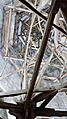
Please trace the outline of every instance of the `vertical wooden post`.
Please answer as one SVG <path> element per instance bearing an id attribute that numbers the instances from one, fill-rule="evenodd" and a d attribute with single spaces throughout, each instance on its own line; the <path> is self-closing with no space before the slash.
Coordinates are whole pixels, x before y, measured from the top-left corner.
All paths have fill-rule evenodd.
<path id="1" fill-rule="evenodd" d="M 5 22 L 4 35 L 4 51 L 5 49 L 4 53 L 5 51 L 5 56 L 9 55 L 8 54 L 8 42 L 10 34 L 10 29 L 11 17 L 12 10 L 10 9 L 9 9 L 5 11 Z"/>
<path id="2" fill-rule="evenodd" d="M 55 32 L 54 39 L 55 48 L 59 47 L 58 46 L 59 36 L 59 31 L 55 28 L 54 27 Z M 59 10 L 55 17 L 54 22 L 55 24 L 59 26 L 59 15 L 60 17 Z"/>
<path id="3" fill-rule="evenodd" d="M 17 31 L 16 32 L 17 28 L 18 22 L 17 24 L 18 20 L 18 13 L 16 11 L 15 22 L 14 27 L 13 40 L 13 47 L 16 47 L 16 39 L 17 41 L 16 37 L 17 39 L 17 33 L 16 35 Z"/>
<path id="4" fill-rule="evenodd" d="M 28 119 L 34 119 L 34 112 L 33 107 L 29 108 L 31 109 Z"/>

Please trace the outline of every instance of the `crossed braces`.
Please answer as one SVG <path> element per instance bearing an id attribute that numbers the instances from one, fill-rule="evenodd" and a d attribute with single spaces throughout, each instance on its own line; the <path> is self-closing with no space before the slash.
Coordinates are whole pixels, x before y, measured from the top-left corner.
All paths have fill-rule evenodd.
<path id="1" fill-rule="evenodd" d="M 15 117 L 16 115 L 16 119 L 33 119 L 37 116 L 67 116 L 67 111 L 55 111 L 54 109 L 46 108 L 45 107 L 52 99 L 58 92 L 58 90 L 57 89 L 47 90 L 44 91 L 44 90 L 39 94 L 33 98 L 32 97 L 33 91 L 34 93 L 34 88 L 36 81 L 39 71 L 39 70 L 41 63 L 45 50 L 47 43 L 50 32 L 52 25 L 62 32 L 66 35 L 67 35 L 67 32 L 63 30 L 63 29 L 59 27 L 54 24 L 53 23 L 55 16 L 57 13 L 60 7 L 60 10 L 61 8 L 63 14 L 66 21 L 67 23 L 67 12 L 66 14 L 67 6 L 67 0 L 63 1 L 65 0 L 52 0 L 50 11 L 49 16 L 48 14 L 48 19 L 34 8 L 34 7 L 30 5 L 30 3 L 25 0 L 20 0 L 21 2 L 34 12 L 42 18 L 42 19 L 47 20 L 46 25 L 46 27 L 43 39 L 42 38 L 42 42 L 39 52 L 36 63 L 35 62 L 35 66 L 32 78 L 31 84 L 28 92 L 27 97 L 25 101 L 21 103 L 17 103 L 16 105 L 14 104 L 12 104 L 1 102 L 0 107 L 1 108 L 9 109 L 10 114 L 14 115 Z M 36 107 L 36 103 L 40 101 L 44 100 L 45 98 L 45 100 L 41 105 L 40 107 Z M 67 88 L 67 87 L 66 83 L 63 87 L 63 88 Z"/>

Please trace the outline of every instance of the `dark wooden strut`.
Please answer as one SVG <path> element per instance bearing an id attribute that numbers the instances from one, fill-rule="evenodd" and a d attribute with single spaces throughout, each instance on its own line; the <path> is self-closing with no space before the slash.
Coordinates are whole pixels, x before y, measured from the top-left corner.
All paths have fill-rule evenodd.
<path id="1" fill-rule="evenodd" d="M 36 116 L 44 116 L 48 117 L 53 116 L 59 116 L 57 117 L 67 116 L 67 111 L 56 111 L 53 109 L 49 108 L 45 108 L 35 107 L 34 103 L 32 104 L 31 105 L 31 106 L 29 110 L 29 119 L 34 119 Z M 9 109 L 10 114 L 14 115 L 14 117 L 15 115 L 17 119 L 25 119 L 24 116 L 24 107 L 23 109 L 20 105 L 22 104 L 18 105 L 13 104 L 2 102 L 0 102 L 0 107 L 3 109 Z M 34 118 L 32 118 L 32 117 L 33 117 Z"/>
<path id="2" fill-rule="evenodd" d="M 36 80 L 39 72 L 39 70 L 43 56 L 46 48 L 48 39 L 52 25 L 53 25 L 54 18 L 59 9 L 59 5 L 57 1 L 58 0 L 54 0 L 53 2 L 52 0 L 51 10 L 50 11 L 46 25 L 45 31 L 42 41 L 41 45 L 37 59 L 37 60 L 35 64 L 34 70 L 32 78 L 32 80 L 28 94 L 26 102 L 28 103 L 30 100 L 32 96 L 33 91 Z"/>
<path id="3" fill-rule="evenodd" d="M 53 91 L 48 91 L 50 92 L 44 92 L 40 93 L 31 99 L 31 101 L 36 103 L 44 100 L 44 98 L 45 100 L 47 96 L 51 94 L 52 94 Z M 55 90 L 54 89 L 54 91 L 55 91 Z"/>
<path id="4" fill-rule="evenodd" d="M 35 115 L 38 116 L 43 116 L 47 117 L 56 116 L 60 117 L 65 116 L 67 116 L 67 111 L 56 111 L 53 109 L 48 108 L 42 109 L 41 109 L 37 107 L 35 111 Z"/>
<path id="5" fill-rule="evenodd" d="M 56 89 L 54 92 L 53 90 L 53 92 L 48 94 L 45 99 L 45 101 L 41 104 L 40 109 L 44 109 L 44 108 L 52 99 L 58 92 Z"/>
<path id="6" fill-rule="evenodd" d="M 27 1 L 25 0 L 18 0 L 20 1 L 28 8 L 32 10 L 35 14 L 39 16 L 43 19 L 47 21 L 47 18 L 42 14 L 35 8 Z M 53 26 L 66 35 L 67 35 L 67 32 L 65 31 L 61 28 L 53 23 Z M 58 1 L 58 3 L 59 3 L 59 2 Z"/>
<path id="7" fill-rule="evenodd" d="M 13 104 L 5 102 L 0 101 L 0 108 L 5 109 L 10 109 L 8 110 L 13 109 L 19 109 L 19 106 L 17 104 Z"/>
<path id="8" fill-rule="evenodd" d="M 67 82 L 62 84 L 64 85 L 62 86 L 63 85 L 59 85 L 59 87 L 55 89 L 56 88 L 51 88 L 50 86 L 48 90 L 48 88 L 44 88 L 40 89 L 42 88 L 38 89 L 36 89 L 33 91 L 33 95 L 34 93 L 38 93 L 40 94 L 35 97 L 34 98 L 34 99 L 38 100 L 43 96 L 44 98 L 43 94 L 46 94 L 44 95 L 48 94 L 53 91 L 57 90 L 57 91 L 62 89 L 66 89 L 67 87 Z M 9 97 L 17 96 L 25 94 L 27 94 L 28 89 L 24 89 L 24 90 L 10 91 L 6 92 L 0 92 L 0 98 Z M 62 92 L 64 92 L 63 90 Z M 39 97 L 38 98 L 38 96 L 39 96 Z M 32 98 L 32 100 L 33 100 L 33 99 Z M 39 101 L 37 101 L 37 102 L 38 102 Z"/>
<path id="9" fill-rule="evenodd" d="M 62 0 L 62 2 L 60 4 L 63 15 L 66 21 L 67 24 L 67 0 Z M 67 25 L 66 24 L 66 26 L 67 26 Z"/>
<path id="10" fill-rule="evenodd" d="M 24 90 L 10 91 L 6 93 L 7 92 L 0 92 L 0 98 L 9 97 L 18 96 L 23 94 L 27 94 L 28 89 L 24 89 Z M 36 90 L 35 91 L 34 89 L 33 94 L 36 93 L 42 93 L 40 92 L 44 93 L 48 93 L 56 89 L 39 89 L 41 90 L 38 89 Z"/>
<path id="11" fill-rule="evenodd" d="M 46 48 L 49 35 L 51 28 L 53 24 L 54 18 L 59 9 L 59 4 L 57 0 L 53 0 L 52 3 L 50 12 L 48 18 L 46 25 L 46 27 L 43 39 L 42 38 L 42 42 L 39 52 L 36 63 L 35 64 L 34 72 L 33 73 L 32 80 L 29 90 L 26 101 L 25 106 L 25 118 L 23 119 L 28 119 L 29 117 L 29 107 L 32 95 L 34 88 L 35 83 L 39 72 L 39 70 L 41 63 L 44 53 L 44 52 Z"/>
<path id="12" fill-rule="evenodd" d="M 59 92 L 56 90 L 52 91 L 47 92 L 49 93 L 45 92 L 41 93 L 33 98 L 32 101 L 33 102 L 37 103 L 38 102 L 42 101 L 45 99 L 46 104 L 47 103 L 44 107 L 49 103 L 48 100 L 49 101 Z M 45 102 L 41 103 L 43 104 Z M 46 101 L 46 100 L 47 100 L 48 101 Z"/>

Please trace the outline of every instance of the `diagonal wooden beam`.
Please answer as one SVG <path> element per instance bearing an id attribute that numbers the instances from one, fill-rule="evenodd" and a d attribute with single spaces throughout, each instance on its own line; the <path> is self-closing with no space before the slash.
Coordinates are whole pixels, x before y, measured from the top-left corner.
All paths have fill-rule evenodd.
<path id="1" fill-rule="evenodd" d="M 40 66 L 42 61 L 43 56 L 46 48 L 48 39 L 52 25 L 53 25 L 54 18 L 59 9 L 59 7 L 58 0 L 53 0 L 51 6 L 51 8 L 48 18 L 46 25 L 45 31 L 42 41 L 38 56 L 36 61 L 33 74 L 32 79 L 28 93 L 25 104 L 25 119 L 28 119 L 29 115 L 29 108 L 31 100 L 31 99 L 33 92 L 35 84 L 39 71 Z"/>
<path id="2" fill-rule="evenodd" d="M 32 100 L 32 102 L 38 103 L 36 102 L 42 101 L 48 97 L 50 96 L 48 95 L 51 95 L 55 90 L 51 91 L 49 91 L 43 92 L 35 96 Z"/>
<path id="3" fill-rule="evenodd" d="M 53 25 L 53 22 L 55 15 L 57 12 L 59 8 L 59 6 L 57 2 L 57 0 L 54 0 L 52 3 L 51 7 L 51 11 L 50 11 L 46 25 L 45 33 L 44 34 L 41 45 L 37 59 L 35 65 L 33 74 L 31 83 L 30 87 L 27 98 L 28 105 L 30 100 L 31 99 L 34 87 L 36 81 L 39 71 L 39 70 L 43 56 L 46 48 L 48 39 L 52 25 Z"/>
<path id="4" fill-rule="evenodd" d="M 13 104 L 5 102 L 0 101 L 0 108 L 5 109 L 18 109 L 19 107 L 19 105 L 15 104 Z"/>
<path id="5" fill-rule="evenodd" d="M 45 99 L 45 101 L 41 104 L 40 108 L 42 109 L 46 108 L 45 107 L 53 98 L 58 92 L 56 89 L 55 91 L 54 91 L 46 96 Z"/>
<path id="6" fill-rule="evenodd" d="M 33 7 L 28 1 L 24 0 L 18 0 L 20 1 L 28 8 L 30 9 L 36 14 L 42 18 L 42 19 L 47 20 L 47 18 L 37 10 L 35 10 L 37 9 Z M 54 24 L 53 25 L 53 26 L 66 35 L 67 35 L 67 32 L 63 30 L 63 29 L 58 26 Z"/>
<path id="7" fill-rule="evenodd" d="M 52 98 L 59 92 L 67 92 L 67 84 L 65 84 L 67 83 L 63 84 L 63 86 L 59 86 L 57 89 L 43 90 L 45 92 L 41 92 L 33 98 L 32 97 L 32 102 L 35 102 L 36 103 L 45 99 L 47 99 L 43 102 L 44 108 L 46 104 L 47 105 Z M 46 101 L 46 102 L 45 103 L 45 101 Z"/>

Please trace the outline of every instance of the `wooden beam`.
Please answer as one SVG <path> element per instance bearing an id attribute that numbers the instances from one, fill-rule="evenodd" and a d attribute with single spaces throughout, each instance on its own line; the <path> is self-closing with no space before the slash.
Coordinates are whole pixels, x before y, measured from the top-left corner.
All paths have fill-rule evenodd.
<path id="1" fill-rule="evenodd" d="M 5 102 L 0 101 L 0 108 L 5 109 L 18 109 L 20 107 L 16 104 L 13 104 Z"/>
<path id="2" fill-rule="evenodd" d="M 49 94 L 51 94 L 56 90 L 51 91 L 43 92 L 35 96 L 32 100 L 32 102 L 38 103 L 36 102 L 42 101 L 48 97 L 51 95 Z"/>
<path id="3" fill-rule="evenodd" d="M 6 10 L 5 13 L 5 24 L 4 37 L 4 48 L 5 56 L 9 55 L 8 54 L 8 42 L 10 34 L 10 28 L 11 16 L 12 10 Z"/>
<path id="4" fill-rule="evenodd" d="M 53 98 L 58 92 L 56 89 L 55 91 L 54 91 L 46 96 L 45 99 L 45 101 L 41 104 L 40 108 L 43 109 L 44 109 L 44 108 Z"/>
<path id="5" fill-rule="evenodd" d="M 7 92 L 0 92 L 0 98 L 8 97 L 19 96 L 17 95 L 27 94 L 27 89 L 23 89 L 25 90 L 20 90 Z M 38 93 L 42 92 L 47 93 L 52 91 L 54 89 L 40 89 L 42 90 L 38 89 L 36 90 L 34 90 L 33 93 Z"/>
<path id="6" fill-rule="evenodd" d="M 15 21 L 14 27 L 13 40 L 13 46 L 15 49 L 16 45 L 17 35 L 16 31 L 17 31 L 18 22 L 19 18 L 18 12 L 16 12 Z"/>
<path id="7" fill-rule="evenodd" d="M 21 8 L 22 7 L 17 7 L 12 5 L 8 5 L 7 8 L 11 9 L 15 9 L 17 13 L 17 11 L 20 12 L 18 11 L 23 12 L 33 13 L 33 11 Z"/>
<path id="8" fill-rule="evenodd" d="M 19 58 L 11 57 L 7 56 L 9 57 L 2 57 L 5 59 L 11 60 L 24 62 L 24 60 Z"/>
<path id="9" fill-rule="evenodd" d="M 32 95 L 35 83 L 39 72 L 39 70 L 43 56 L 46 48 L 49 35 L 53 22 L 55 15 L 57 12 L 59 8 L 57 1 L 55 1 L 57 0 L 53 1 L 51 6 L 51 10 L 49 14 L 46 26 L 46 29 L 43 37 L 41 46 L 39 52 L 35 65 L 33 74 L 31 83 L 30 88 L 28 93 L 27 100 L 27 101 L 29 105 L 29 100 L 30 100 Z"/>
<path id="10" fill-rule="evenodd" d="M 67 116 L 67 111 L 55 111 L 54 109 L 46 108 L 42 110 L 41 109 L 37 107 L 35 111 L 35 115 L 38 116 L 43 116 L 50 117 L 55 116 L 60 117 Z"/>
<path id="11" fill-rule="evenodd" d="M 60 86 L 59 91 L 58 91 L 58 89 L 50 89 L 46 88 L 48 89 L 44 88 L 40 89 L 36 89 L 32 92 L 35 93 L 41 93 L 39 94 L 33 98 L 32 97 L 32 102 L 35 101 L 35 102 L 40 101 L 38 100 L 43 100 L 45 97 L 47 93 L 48 95 L 55 90 L 56 90 L 59 92 L 63 92 L 67 92 L 67 88 L 66 87 L 64 88 L 65 87 L 61 87 Z M 11 91 L 7 92 L 0 92 L 0 98 L 8 97 L 19 96 L 17 95 L 27 94 L 28 89 L 25 89 L 23 90 Z M 42 96 L 42 97 L 41 98 L 41 96 Z M 42 99 L 42 98 L 43 98 L 43 99 Z"/>
<path id="12" fill-rule="evenodd" d="M 33 7 L 28 1 L 24 0 L 20 0 L 26 7 L 30 9 L 36 14 L 42 18 L 42 19 L 47 20 L 47 18 L 37 10 L 35 10 L 37 9 Z M 63 30 L 63 29 L 54 24 L 53 25 L 53 26 L 66 35 L 67 35 L 67 32 Z"/>

